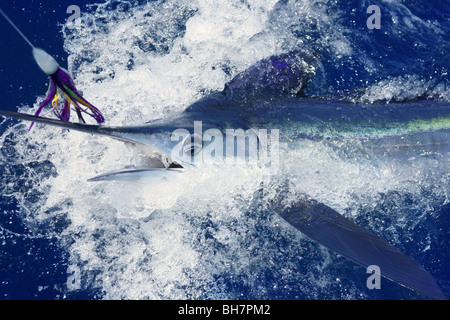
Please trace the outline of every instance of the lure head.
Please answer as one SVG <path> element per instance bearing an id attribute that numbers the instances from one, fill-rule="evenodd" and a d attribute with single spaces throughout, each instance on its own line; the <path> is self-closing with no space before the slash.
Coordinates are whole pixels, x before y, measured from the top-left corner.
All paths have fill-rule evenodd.
<path id="1" fill-rule="evenodd" d="M 34 59 L 41 69 L 44 72 L 48 75 L 52 75 L 53 74 L 58 70 L 59 66 L 59 65 L 53 57 L 43 50 L 39 48 L 34 47 L 32 51 Z"/>

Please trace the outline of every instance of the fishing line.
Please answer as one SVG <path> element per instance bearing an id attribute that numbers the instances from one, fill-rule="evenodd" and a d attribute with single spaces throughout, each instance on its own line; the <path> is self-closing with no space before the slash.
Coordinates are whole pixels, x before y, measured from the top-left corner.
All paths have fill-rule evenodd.
<path id="1" fill-rule="evenodd" d="M 35 47 L 31 42 L 21 31 L 8 16 L 4 13 L 2 9 L 0 7 L 0 13 L 11 25 L 22 37 L 32 48 L 33 49 L 35 49 Z"/>

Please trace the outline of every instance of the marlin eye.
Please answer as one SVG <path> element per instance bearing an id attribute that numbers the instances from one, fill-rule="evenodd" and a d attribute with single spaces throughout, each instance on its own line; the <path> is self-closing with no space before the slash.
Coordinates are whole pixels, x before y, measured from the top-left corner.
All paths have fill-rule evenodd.
<path id="1" fill-rule="evenodd" d="M 183 143 L 183 151 L 186 155 L 191 156 L 198 154 L 202 149 L 202 138 L 199 134 L 193 133 L 195 134 L 191 134 L 186 137 Z"/>

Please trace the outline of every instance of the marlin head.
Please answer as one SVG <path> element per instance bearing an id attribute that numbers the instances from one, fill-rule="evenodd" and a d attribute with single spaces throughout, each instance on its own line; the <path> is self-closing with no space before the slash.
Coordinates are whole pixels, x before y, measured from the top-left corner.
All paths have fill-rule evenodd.
<path id="1" fill-rule="evenodd" d="M 4 116 L 78 131 L 94 135 L 106 136 L 125 143 L 133 148 L 144 164 L 138 167 L 133 167 L 105 173 L 88 180 L 90 181 L 123 180 L 151 180 L 168 177 L 189 169 L 193 169 L 208 164 L 220 165 L 225 163 L 230 164 L 230 157 L 233 161 L 237 159 L 255 160 L 262 151 L 262 141 L 267 141 L 267 131 L 249 128 L 248 125 L 239 127 L 242 123 L 237 114 L 232 109 L 222 113 L 220 109 L 210 109 L 212 114 L 197 111 L 185 112 L 173 119 L 157 120 L 138 126 L 125 126 L 111 127 L 68 122 L 0 109 L 0 115 Z M 272 150 L 277 140 L 273 138 Z M 218 118 L 215 112 L 219 112 L 221 116 Z"/>

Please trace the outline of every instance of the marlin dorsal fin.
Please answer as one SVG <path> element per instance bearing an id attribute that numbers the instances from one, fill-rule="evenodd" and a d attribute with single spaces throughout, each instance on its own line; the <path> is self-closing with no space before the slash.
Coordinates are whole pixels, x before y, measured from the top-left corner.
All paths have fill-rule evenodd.
<path id="1" fill-rule="evenodd" d="M 297 50 L 273 56 L 259 61 L 244 71 L 240 73 L 225 85 L 225 90 L 244 90 L 248 93 L 269 93 L 274 95 L 283 94 L 300 95 L 306 87 L 307 83 L 315 73 L 319 60 L 318 55 L 313 54 Z"/>

